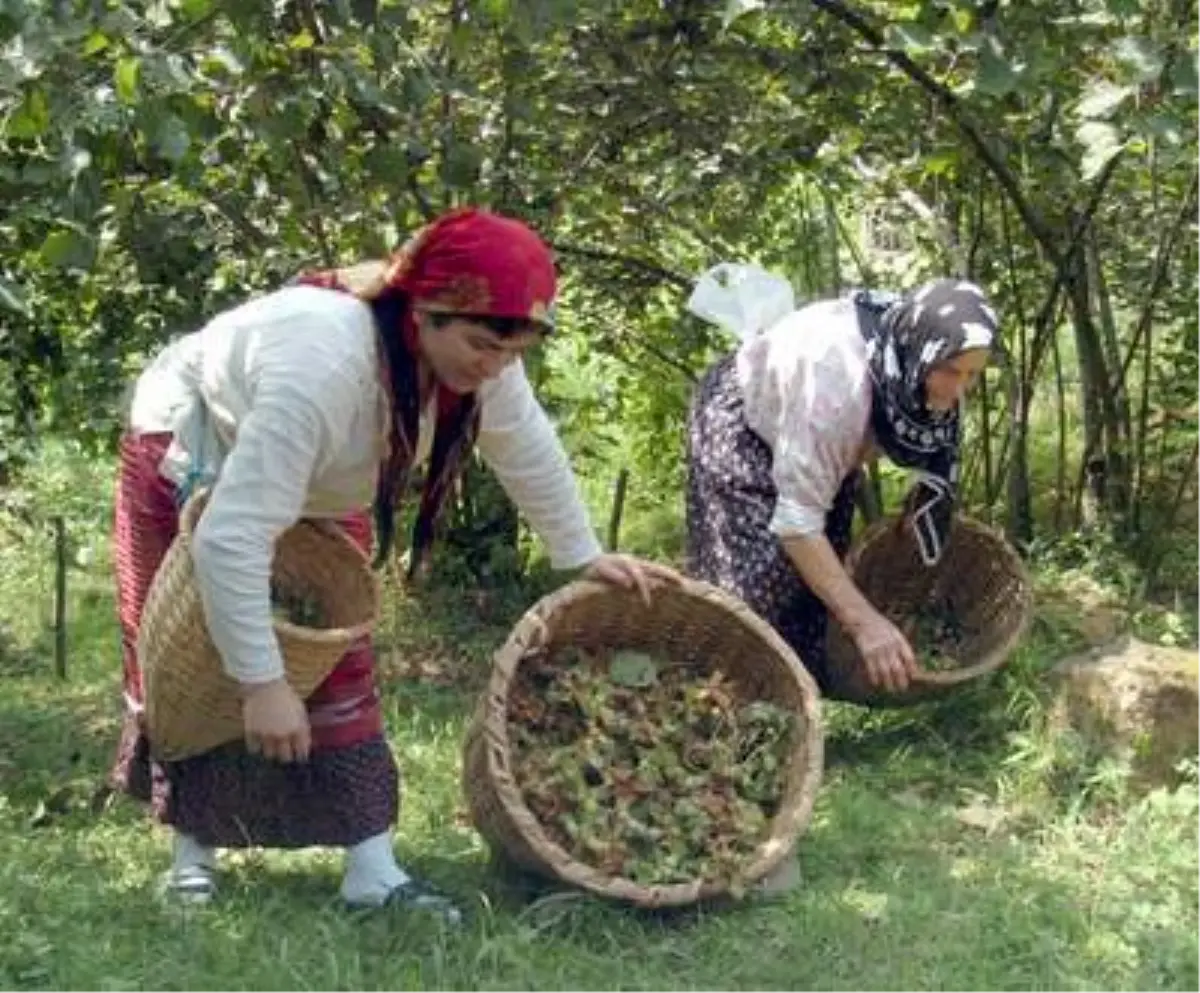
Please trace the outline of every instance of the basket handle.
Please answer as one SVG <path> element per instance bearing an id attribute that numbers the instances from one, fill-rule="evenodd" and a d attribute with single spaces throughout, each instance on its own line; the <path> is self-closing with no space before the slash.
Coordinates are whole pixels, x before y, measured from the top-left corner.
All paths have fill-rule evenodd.
<path id="1" fill-rule="evenodd" d="M 527 641 L 527 653 L 542 651 L 550 640 L 550 632 L 549 627 L 544 619 L 536 613 L 530 615 L 531 628 L 530 635 Z"/>
<path id="2" fill-rule="evenodd" d="M 331 538 L 340 538 L 346 535 L 334 521 L 326 518 L 310 517 L 301 517 L 298 523 L 302 522 L 317 531 Z"/>
<path id="3" fill-rule="evenodd" d="M 212 491 L 212 487 L 200 485 L 192 487 L 186 496 L 179 512 L 179 532 L 188 536 L 194 531 L 204 511 L 207 507 Z"/>

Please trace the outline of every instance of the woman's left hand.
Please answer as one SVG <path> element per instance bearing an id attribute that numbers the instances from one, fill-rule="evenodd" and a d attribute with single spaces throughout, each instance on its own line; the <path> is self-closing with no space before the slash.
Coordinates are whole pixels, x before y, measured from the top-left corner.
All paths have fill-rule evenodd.
<path id="1" fill-rule="evenodd" d="M 601 555 L 586 566 L 582 574 L 584 578 L 610 582 L 630 590 L 637 589 L 646 603 L 650 603 L 651 591 L 664 583 L 679 583 L 683 577 L 668 566 L 622 554 L 610 553 Z"/>

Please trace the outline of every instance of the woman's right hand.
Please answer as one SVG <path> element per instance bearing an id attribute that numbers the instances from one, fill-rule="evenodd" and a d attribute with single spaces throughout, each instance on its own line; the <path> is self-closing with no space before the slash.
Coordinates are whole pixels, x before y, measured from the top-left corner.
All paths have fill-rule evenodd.
<path id="1" fill-rule="evenodd" d="M 917 671 L 915 656 L 908 641 L 896 626 L 879 613 L 872 611 L 853 631 L 853 639 L 866 667 L 868 679 L 873 687 L 893 692 L 903 691 Z"/>
<path id="2" fill-rule="evenodd" d="M 266 758 L 285 762 L 306 761 L 311 748 L 311 731 L 304 703 L 285 679 L 281 678 L 264 684 L 242 685 L 243 699 L 242 705 L 245 737 L 247 748 L 251 753 L 260 753 Z"/>

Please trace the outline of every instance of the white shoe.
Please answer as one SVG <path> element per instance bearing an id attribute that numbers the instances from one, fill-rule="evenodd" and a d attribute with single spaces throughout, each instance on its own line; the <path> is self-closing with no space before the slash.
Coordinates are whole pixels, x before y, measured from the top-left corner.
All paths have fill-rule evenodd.
<path id="1" fill-rule="evenodd" d="M 203 865 L 190 866 L 174 867 L 164 874 L 160 887 L 162 895 L 168 899 L 185 904 L 196 906 L 208 904 L 216 894 L 216 884 L 215 875 L 212 869 Z"/>

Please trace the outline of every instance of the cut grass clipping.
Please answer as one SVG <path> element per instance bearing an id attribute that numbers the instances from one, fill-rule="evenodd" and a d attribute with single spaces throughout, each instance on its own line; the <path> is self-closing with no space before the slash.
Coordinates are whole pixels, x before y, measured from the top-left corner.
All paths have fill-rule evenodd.
<path id="1" fill-rule="evenodd" d="M 509 700 L 508 722 L 517 782 L 525 801 L 551 838 L 576 859 L 605 873 L 645 885 L 687 884 L 699 880 L 723 885 L 735 896 L 745 893 L 744 876 L 780 804 L 796 717 L 771 702 L 746 698 L 727 675 L 695 665 L 659 661 L 639 652 L 592 653 L 573 649 L 528 657 L 518 670 Z"/>

